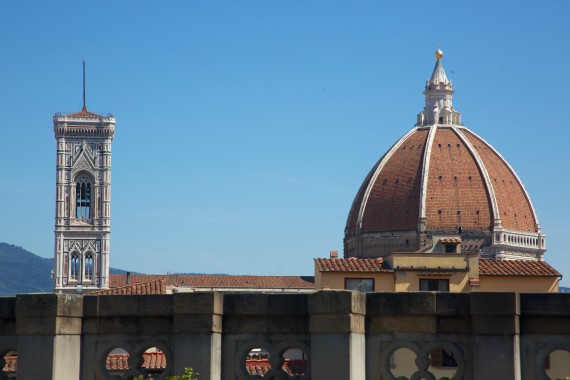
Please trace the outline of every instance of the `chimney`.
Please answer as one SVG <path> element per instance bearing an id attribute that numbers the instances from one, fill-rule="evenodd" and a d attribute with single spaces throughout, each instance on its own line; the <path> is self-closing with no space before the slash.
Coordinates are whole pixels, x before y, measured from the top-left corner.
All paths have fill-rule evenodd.
<path id="1" fill-rule="evenodd" d="M 130 281 L 131 273 L 129 272 L 127 272 L 126 277 L 126 285 L 130 285 Z"/>
<path id="2" fill-rule="evenodd" d="M 332 251 L 330 251 L 330 259 L 337 259 L 338 257 L 338 251 L 334 250 Z"/>

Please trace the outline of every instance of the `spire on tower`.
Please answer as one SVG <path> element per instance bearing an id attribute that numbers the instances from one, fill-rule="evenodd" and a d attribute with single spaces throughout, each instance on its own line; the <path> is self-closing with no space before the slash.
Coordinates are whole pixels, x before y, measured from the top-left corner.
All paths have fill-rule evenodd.
<path id="1" fill-rule="evenodd" d="M 83 60 L 83 104 L 82 111 L 87 111 L 86 104 L 86 75 L 85 64 L 85 60 Z"/>

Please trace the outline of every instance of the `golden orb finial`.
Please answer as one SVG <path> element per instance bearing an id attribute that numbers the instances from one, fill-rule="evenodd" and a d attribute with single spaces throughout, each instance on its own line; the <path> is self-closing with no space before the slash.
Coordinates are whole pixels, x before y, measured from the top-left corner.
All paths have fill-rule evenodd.
<path id="1" fill-rule="evenodd" d="M 440 61 L 443 56 L 443 53 L 441 49 L 440 49 L 438 44 L 438 48 L 436 52 L 435 53 L 436 60 Z"/>

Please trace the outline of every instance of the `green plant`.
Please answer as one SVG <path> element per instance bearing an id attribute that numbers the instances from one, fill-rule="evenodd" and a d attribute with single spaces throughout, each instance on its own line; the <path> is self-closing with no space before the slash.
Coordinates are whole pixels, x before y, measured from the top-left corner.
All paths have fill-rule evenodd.
<path id="1" fill-rule="evenodd" d="M 170 376 L 166 379 L 168 380 L 199 380 L 199 373 L 195 372 L 191 367 L 187 367 L 186 369 L 185 367 L 184 373 L 180 376 Z M 144 380 L 144 377 L 145 376 L 141 375 L 137 377 L 133 380 Z"/>
<path id="2" fill-rule="evenodd" d="M 186 367 L 182 376 L 171 376 L 166 379 L 168 380 L 199 380 L 199 373 L 195 372 L 191 367 Z"/>

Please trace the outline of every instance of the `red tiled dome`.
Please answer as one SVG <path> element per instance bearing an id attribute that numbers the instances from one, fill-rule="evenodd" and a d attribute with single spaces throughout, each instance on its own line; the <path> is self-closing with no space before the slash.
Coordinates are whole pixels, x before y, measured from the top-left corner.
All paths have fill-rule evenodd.
<path id="1" fill-rule="evenodd" d="M 377 163 L 364 181 L 356 196 L 349 214 L 345 231 L 345 256 L 371 257 L 382 256 L 394 251 L 410 251 L 423 250 L 434 244 L 433 235 L 456 236 L 468 241 L 479 240 L 479 250 L 489 246 L 507 245 L 509 239 L 525 243 L 528 258 L 542 254 L 544 245 L 538 221 L 528 194 L 514 171 L 498 152 L 480 137 L 461 125 L 459 113 L 454 109 L 451 102 L 452 86 L 438 60 L 431 79 L 426 83 L 426 108 L 418 117 L 418 125 L 397 142 Z M 494 236 L 497 231 L 503 234 Z"/>

